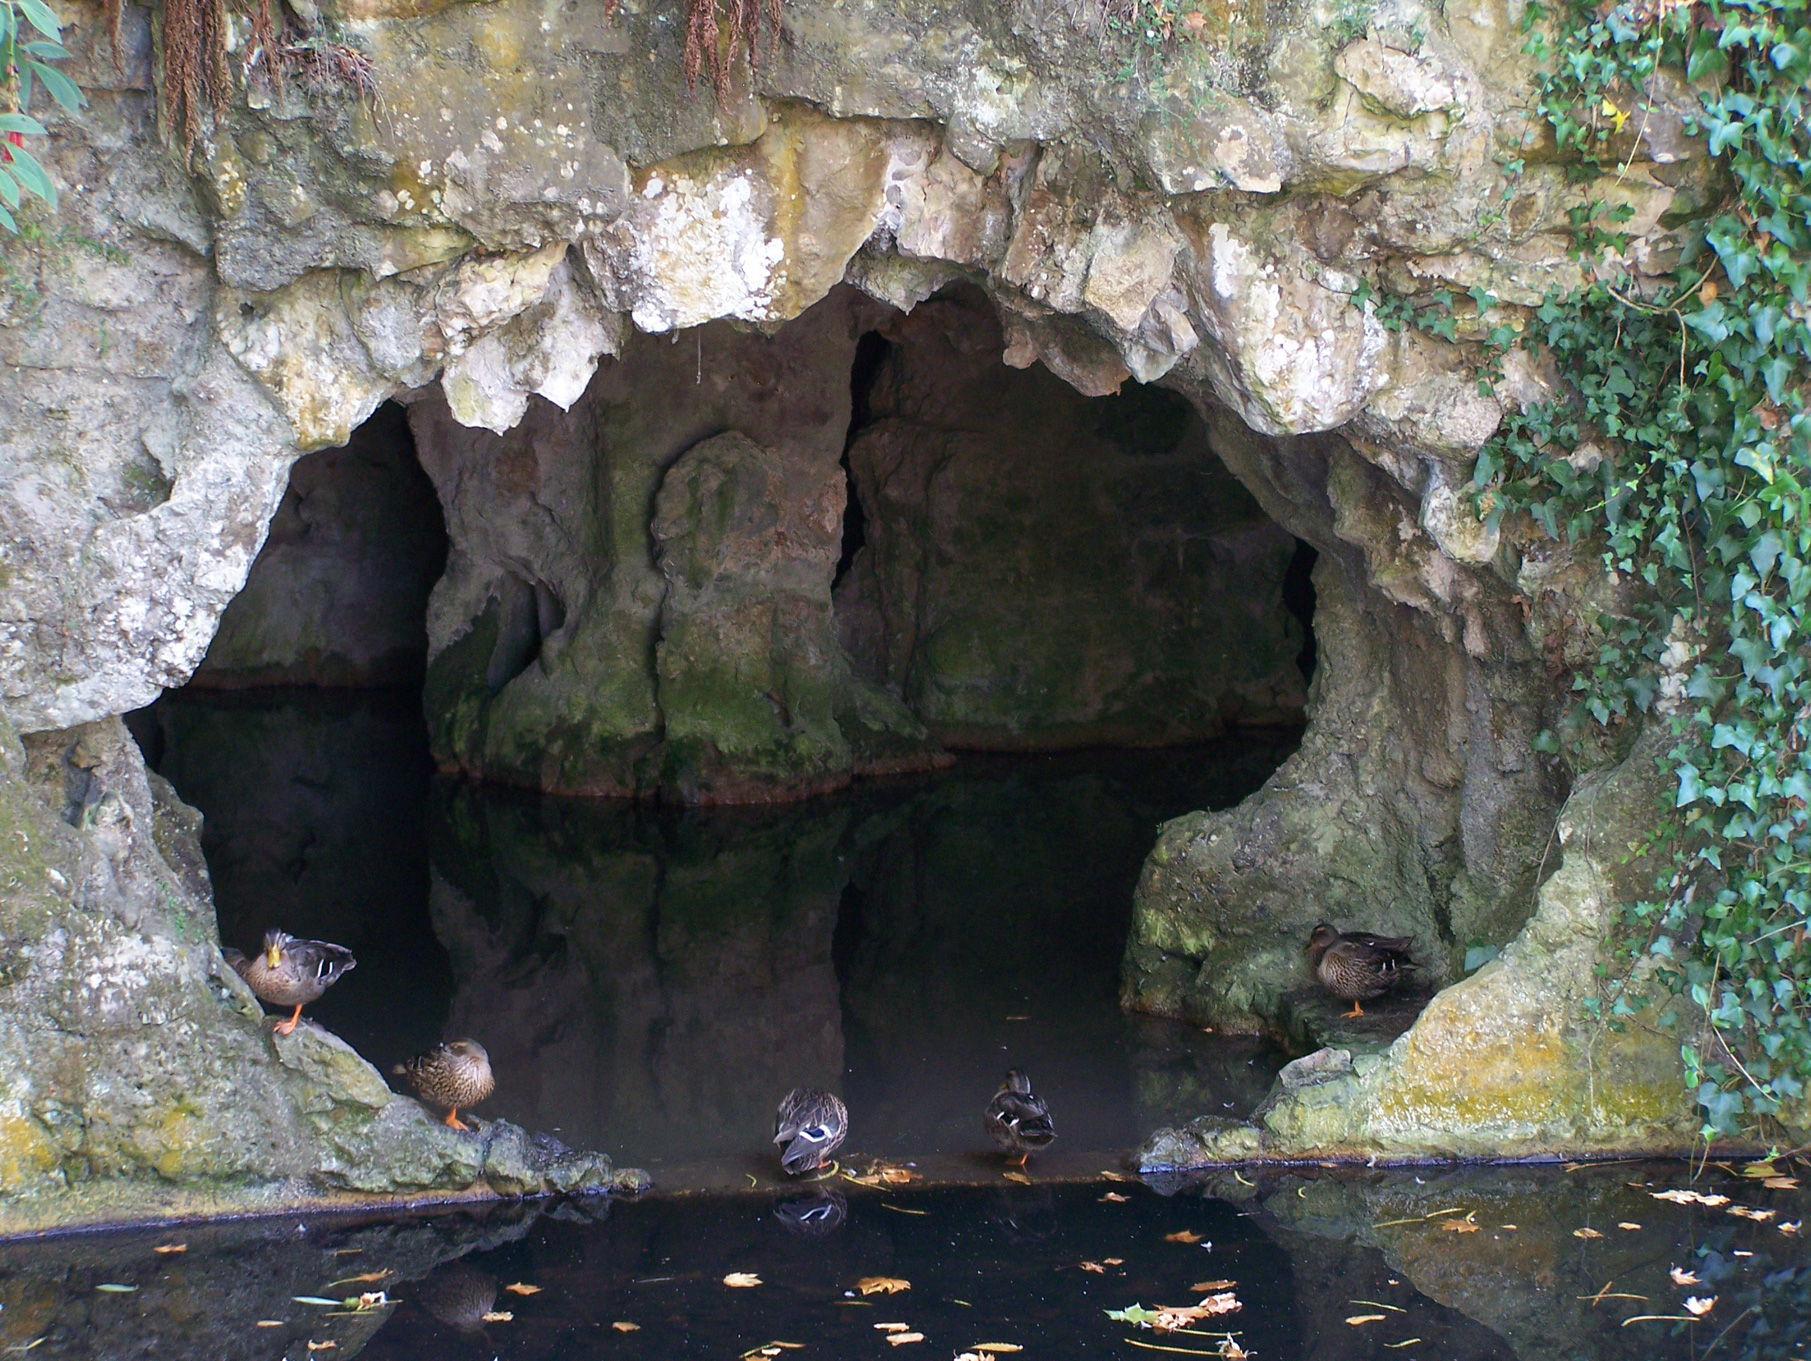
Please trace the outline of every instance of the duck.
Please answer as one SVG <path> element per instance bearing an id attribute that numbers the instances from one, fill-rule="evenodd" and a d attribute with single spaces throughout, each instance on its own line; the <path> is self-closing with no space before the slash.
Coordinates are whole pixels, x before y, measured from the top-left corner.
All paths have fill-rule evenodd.
<path id="1" fill-rule="evenodd" d="M 812 1087 L 797 1087 L 788 1092 L 777 1109 L 773 1141 L 781 1150 L 781 1166 L 787 1174 L 795 1176 L 821 1168 L 847 1136 L 848 1111 L 842 1100 L 828 1091 Z"/>
<path id="2" fill-rule="evenodd" d="M 1363 1017 L 1362 1000 L 1378 998 L 1400 985 L 1419 967 L 1410 955 L 1413 937 L 1390 938 L 1359 932 L 1341 932 L 1325 922 L 1315 927 L 1304 950 L 1317 979 L 1333 996 L 1352 1002 L 1352 1010 L 1341 1014 L 1345 1020 Z"/>
<path id="3" fill-rule="evenodd" d="M 393 1074 L 404 1077 L 428 1103 L 448 1109 L 443 1123 L 456 1130 L 469 1131 L 471 1127 L 458 1118 L 459 1110 L 482 1102 L 495 1092 L 495 1080 L 487 1051 L 475 1039 L 464 1038 L 440 1044 L 392 1068 Z"/>
<path id="4" fill-rule="evenodd" d="M 1055 1139 L 1056 1133 L 1048 1107 L 1043 1099 L 1033 1094 L 1029 1077 L 1021 1069 L 1010 1069 L 984 1112 L 984 1124 L 995 1145 L 1004 1153 L 1018 1155 L 1017 1165 L 1023 1167 L 1031 1153 L 1043 1150 Z"/>
<path id="5" fill-rule="evenodd" d="M 224 949 L 223 955 L 260 1001 L 281 1007 L 294 1007 L 292 1015 L 274 1026 L 275 1033 L 289 1035 L 296 1029 L 304 1006 L 319 999 L 329 987 L 357 965 L 352 952 L 337 944 L 293 937 L 284 931 L 273 929 L 266 932 L 262 951 L 249 958 L 236 949 Z"/>

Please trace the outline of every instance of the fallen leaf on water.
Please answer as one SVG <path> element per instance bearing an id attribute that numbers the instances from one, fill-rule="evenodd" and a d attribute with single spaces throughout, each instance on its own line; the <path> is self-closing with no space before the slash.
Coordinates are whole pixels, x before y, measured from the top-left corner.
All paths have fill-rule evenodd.
<path id="1" fill-rule="evenodd" d="M 1604 1237 L 1601 1233 L 1587 1226 L 1573 1231 L 1573 1236 L 1582 1239 L 1598 1239 Z"/>
<path id="2" fill-rule="evenodd" d="M 915 1216 L 928 1216 L 929 1211 L 904 1207 L 890 1203 L 882 1202 L 881 1207 L 897 1213 Z"/>
<path id="3" fill-rule="evenodd" d="M 1004 1018 L 1007 1022 L 1019 1022 L 1028 1021 L 1031 1017 L 1024 1015 L 1011 1015 Z"/>
<path id="4" fill-rule="evenodd" d="M 348 1301 L 349 1306 L 358 1311 L 365 1311 L 387 1305 L 391 1303 L 385 1292 L 381 1291 L 363 1293 L 354 1301 Z"/>
<path id="5" fill-rule="evenodd" d="M 1406 1309 L 1380 1301 L 1362 1298 L 1353 1298 L 1348 1301 L 1354 1304 L 1396 1313 L 1407 1313 Z"/>
<path id="6" fill-rule="evenodd" d="M 1674 1284 L 1681 1287 L 1702 1284 L 1701 1279 L 1695 1272 L 1675 1266 L 1670 1269 L 1669 1275 Z"/>
<path id="7" fill-rule="evenodd" d="M 485 1312 L 481 1317 L 481 1321 L 486 1323 L 509 1322 L 514 1318 L 513 1312 L 507 1311 L 493 1311 Z"/>
<path id="8" fill-rule="evenodd" d="M 1110 1266 L 1118 1266 L 1123 1264 L 1124 1259 L 1120 1259 L 1115 1257 L 1102 1258 L 1104 1264 Z"/>
<path id="9" fill-rule="evenodd" d="M 1582 1169 L 1588 1165 L 1584 1163 L 1575 1161 L 1563 1164 L 1562 1170 L 1567 1173 L 1575 1172 Z"/>
<path id="10" fill-rule="evenodd" d="M 1740 1205 L 1732 1205 L 1727 1210 L 1728 1214 L 1760 1222 L 1766 1222 L 1776 1217 L 1777 1211 L 1770 1209 L 1761 1209 Z"/>
<path id="11" fill-rule="evenodd" d="M 1642 1226 L 1638 1223 L 1627 1221 L 1620 1221 L 1617 1226 L 1620 1229 L 1626 1231 L 1636 1231 L 1640 1230 Z"/>
<path id="12" fill-rule="evenodd" d="M 629 1321 L 614 1321 L 611 1326 L 615 1331 L 626 1333 L 640 1330 L 640 1325 Z"/>
<path id="13" fill-rule="evenodd" d="M 1795 1236 L 1800 1233 L 1802 1221 L 1794 1220 L 1779 1224 L 1778 1228 L 1781 1233 L 1790 1236 Z"/>
<path id="14" fill-rule="evenodd" d="M 522 1282 L 507 1284 L 504 1289 L 511 1293 L 526 1297 L 539 1293 L 542 1288 L 538 1286 Z"/>
<path id="15" fill-rule="evenodd" d="M 1423 1339 L 1416 1337 L 1399 1342 L 1386 1344 L 1381 1344 L 1387 1349 L 1395 1350 L 1405 1348 L 1409 1346 L 1421 1343 Z"/>
<path id="16" fill-rule="evenodd" d="M 1387 1315 L 1374 1313 L 1349 1316 L 1345 1319 L 1346 1324 L 1355 1326 L 1378 1321 L 1387 1321 Z"/>
<path id="17" fill-rule="evenodd" d="M 863 1297 L 877 1293 L 895 1294 L 911 1289 L 910 1282 L 903 1279 L 880 1276 L 862 1277 L 857 1284 L 857 1289 Z"/>
<path id="18" fill-rule="evenodd" d="M 1519 1226 L 1513 1223 L 1506 1223 L 1499 1226 L 1501 1230 L 1508 1231 L 1517 1231 Z"/>
<path id="19" fill-rule="evenodd" d="M 984 1354 L 1008 1354 L 1020 1352 L 1025 1349 L 1019 1344 L 1004 1342 L 986 1342 L 972 1345 L 971 1351 Z"/>
<path id="20" fill-rule="evenodd" d="M 1730 1198 L 1719 1194 L 1710 1194 L 1681 1189 L 1673 1189 L 1659 1192 L 1649 1192 L 1653 1198 L 1678 1204 L 1698 1204 L 1713 1208 L 1729 1204 Z"/>
<path id="21" fill-rule="evenodd" d="M 1102 1170 L 1100 1174 L 1106 1180 L 1117 1182 L 1129 1182 L 1136 1181 L 1137 1178 L 1121 1173 L 1107 1170 Z"/>
<path id="22" fill-rule="evenodd" d="M 1732 1256 L 1739 1259 L 1750 1258 L 1755 1254 L 1751 1251 L 1743 1250 L 1732 1250 Z"/>
<path id="23" fill-rule="evenodd" d="M 319 1341 L 309 1340 L 306 1345 L 309 1353 L 337 1349 L 338 1343 L 333 1340 Z"/>
<path id="24" fill-rule="evenodd" d="M 1455 1233 L 1474 1233 L 1480 1231 L 1480 1226 L 1471 1220 L 1447 1220 L 1442 1222 L 1441 1227 L 1443 1231 Z"/>
<path id="25" fill-rule="evenodd" d="M 1032 1184 L 1030 1177 L 1020 1170 L 1008 1170 L 1003 1173 L 1004 1179 L 1019 1184 L 1028 1186 Z"/>
<path id="26" fill-rule="evenodd" d="M 1084 1260 L 1078 1264 L 1082 1271 L 1095 1274 L 1105 1274 L 1106 1269 L 1104 1265 L 1098 1262 Z"/>
<path id="27" fill-rule="evenodd" d="M 904 1332 L 902 1333 L 891 1333 L 886 1336 L 886 1341 L 893 1346 L 924 1342 L 924 1334 L 917 1332 Z"/>
<path id="28" fill-rule="evenodd" d="M 725 1286 L 733 1288 L 749 1288 L 758 1286 L 762 1284 L 761 1278 L 754 1273 L 740 1272 L 731 1272 L 721 1279 Z"/>
<path id="29" fill-rule="evenodd" d="M 1207 1294 L 1232 1289 L 1237 1283 L 1232 1280 L 1217 1280 L 1196 1283 L 1189 1287 L 1190 1293 L 1197 1294 Z"/>
<path id="30" fill-rule="evenodd" d="M 333 1250 L 330 1255 L 338 1256 L 347 1255 L 360 1255 L 364 1252 L 364 1248 L 344 1248 Z"/>
<path id="31" fill-rule="evenodd" d="M 378 1282 L 384 1279 L 392 1273 L 388 1270 L 381 1270 L 352 1276 L 327 1283 L 329 1289 L 339 1285 L 356 1283 L 365 1284 Z"/>
<path id="32" fill-rule="evenodd" d="M 1249 1351 L 1243 1348 L 1231 1337 L 1221 1339 L 1217 1355 L 1224 1361 L 1245 1361 L 1252 1355 Z"/>
<path id="33" fill-rule="evenodd" d="M 102 1283 L 94 1287 L 97 1291 L 107 1293 L 132 1293 L 138 1291 L 139 1287 L 135 1285 L 131 1285 L 115 1283 Z"/>
<path id="34" fill-rule="evenodd" d="M 1788 1177 L 1767 1178 L 1762 1184 L 1766 1189 L 1781 1190 L 1799 1190 L 1799 1180 L 1795 1177 Z"/>
<path id="35" fill-rule="evenodd" d="M 187 1243 L 175 1243 L 155 1246 L 153 1252 L 160 1254 L 173 1254 L 187 1252 Z"/>
<path id="36" fill-rule="evenodd" d="M 1683 1303 L 1683 1307 L 1691 1314 L 1695 1316 L 1701 1316 L 1709 1312 L 1716 1305 L 1717 1297 L 1713 1295 L 1708 1297 L 1688 1297 Z"/>
<path id="37" fill-rule="evenodd" d="M 1129 1197 L 1119 1193 L 1109 1191 L 1099 1198 L 1102 1203 L 1128 1203 Z"/>
<path id="38" fill-rule="evenodd" d="M 261 1328 L 284 1327 L 286 1322 L 282 1320 L 266 1319 L 256 1321 L 255 1326 Z"/>
<path id="39" fill-rule="evenodd" d="M 1771 1178 L 1781 1175 L 1777 1167 L 1770 1159 L 1746 1164 L 1740 1170 L 1742 1176 L 1757 1179 Z"/>
<path id="40" fill-rule="evenodd" d="M 1164 1241 L 1172 1243 L 1189 1244 L 1194 1244 L 1202 1241 L 1202 1236 L 1187 1229 L 1164 1235 Z"/>
<path id="41" fill-rule="evenodd" d="M 889 1333 L 910 1331 L 910 1325 L 903 1322 L 884 1322 L 874 1324 L 873 1327 L 877 1330 Z"/>

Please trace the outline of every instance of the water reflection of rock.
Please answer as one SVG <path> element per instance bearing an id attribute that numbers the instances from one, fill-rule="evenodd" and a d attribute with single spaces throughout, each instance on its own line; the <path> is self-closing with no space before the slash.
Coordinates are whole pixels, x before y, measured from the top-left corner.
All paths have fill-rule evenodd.
<path id="1" fill-rule="evenodd" d="M 299 1303 L 295 1297 L 343 1298 L 380 1290 L 391 1300 L 410 1299 L 450 1273 L 477 1273 L 458 1259 L 473 1251 L 487 1251 L 522 1238 L 541 1212 L 518 1205 L 381 1223 L 315 1218 L 300 1228 L 290 1217 L 259 1224 L 188 1225 L 157 1232 L 79 1236 L 48 1241 L 0 1243 L 0 1353 L 53 1361 L 124 1361 L 128 1358 L 164 1357 L 216 1361 L 267 1361 L 319 1354 L 347 1361 L 360 1354 L 397 1311 L 393 1302 L 356 1312 Z M 183 1251 L 159 1253 L 157 1247 L 184 1244 Z"/>
<path id="2" fill-rule="evenodd" d="M 489 1048 L 500 1085 L 490 1108 L 578 1143 L 672 1163 L 763 1156 L 778 1095 L 799 1082 L 840 1089 L 858 1111 L 850 1148 L 893 1155 L 981 1147 L 979 1111 L 1009 1061 L 1029 1065 L 1056 1108 L 1068 1148 L 1124 1148 L 1169 1111 L 1164 1092 L 1181 1085 L 1194 1103 L 1209 1086 L 1248 1112 L 1267 1088 L 1274 1065 L 1243 1051 L 1207 1060 L 1199 1033 L 1119 1013 L 1116 969 L 1134 877 L 1159 819 L 1199 801 L 1230 802 L 1274 767 L 1277 750 L 1247 741 L 1222 750 L 968 762 L 951 777 L 883 785 L 809 805 L 682 812 L 469 786 L 438 786 L 430 816 L 433 921 L 459 979 L 448 1032 L 473 1034 Z"/>
<path id="3" fill-rule="evenodd" d="M 838 856 L 848 813 L 844 807 L 726 810 L 704 817 L 594 801 L 561 800 L 464 787 L 439 792 L 434 815 L 432 907 L 436 931 L 451 952 L 459 984 L 450 1027 L 485 1041 L 499 1079 L 494 1106 L 582 1145 L 655 1150 L 672 1162 L 711 1155 L 729 1131 L 754 1153 L 764 1147 L 778 1095 L 797 1081 L 837 1086 L 842 1067 L 842 1040 L 831 941 L 844 871 Z"/>

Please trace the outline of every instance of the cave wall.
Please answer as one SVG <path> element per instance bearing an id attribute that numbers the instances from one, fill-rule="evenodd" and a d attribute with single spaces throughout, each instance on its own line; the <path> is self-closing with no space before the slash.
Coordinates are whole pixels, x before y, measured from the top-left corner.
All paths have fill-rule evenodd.
<path id="1" fill-rule="evenodd" d="M 0 691 L 9 724 L 45 747 L 64 747 L 189 679 L 246 579 L 300 454 L 342 443 L 385 399 L 438 382 L 449 424 L 513 432 L 544 402 L 577 403 L 598 360 L 631 342 L 723 319 L 763 326 L 803 313 L 842 279 L 904 310 L 960 276 L 983 288 L 1001 312 L 1006 363 L 1043 365 L 1087 395 L 1164 379 L 1226 430 L 1215 448 L 1272 519 L 1322 552 L 1322 613 L 1345 611 L 1352 637 L 1327 644 L 1302 753 L 1255 802 L 1249 832 L 1187 820 L 1160 845 L 1140 907 L 1140 941 L 1207 963 L 1211 922 L 1278 911 L 1292 892 L 1333 906 L 1408 901 L 1450 949 L 1479 921 L 1509 930 L 1540 853 L 1525 853 L 1556 800 L 1522 742 L 1538 724 L 1544 650 L 1591 649 L 1591 564 L 1555 560 L 1528 525 L 1486 531 L 1464 493 L 1474 453 L 1509 406 L 1551 390 L 1536 366 L 1517 364 L 1481 393 L 1461 349 L 1352 305 L 1353 285 L 1486 287 L 1509 325 L 1580 278 L 1571 211 L 1595 200 L 1628 211 L 1629 267 L 1663 275 L 1716 191 L 1701 146 L 1684 135 L 1690 92 L 1662 79 L 1616 145 L 1616 174 L 1577 180 L 1534 115 L 1515 0 L 1387 1 L 1349 29 L 1316 8 L 1235 11 L 1172 64 L 1121 82 L 1093 12 L 1054 0 L 960 0 L 947 6 L 791 0 L 771 59 L 713 100 L 684 91 L 673 13 L 661 4 L 558 13 L 517 0 L 479 6 L 336 1 L 308 10 L 369 58 L 376 101 L 252 81 L 184 162 L 157 135 L 150 15 L 125 5 L 117 64 L 100 5 L 65 6 L 86 112 L 59 120 L 47 154 L 63 196 L 6 255 L 0 317 Z M 181 996 L 214 1055 L 239 1055 L 234 1084 L 293 1081 L 242 1005 L 199 981 L 220 971 L 205 919 L 189 953 L 156 948 L 194 908 L 143 910 L 129 880 L 164 882 L 150 839 L 120 840 L 32 791 L 10 741 L 0 784 L 13 826 L 4 855 L 7 948 L 35 952 L 0 990 L 9 1157 L 0 1168 L 6 1198 L 68 1178 L 46 1092 L 90 1126 L 132 1132 L 107 1144 L 126 1183 L 201 1185 L 347 1164 L 319 1122 L 302 1124 L 295 1161 L 220 1163 L 225 1073 L 195 1075 L 200 1139 L 156 1145 L 162 1115 L 134 1094 L 185 1046 L 158 1025 L 162 996 Z M 108 994 L 125 1031 L 40 1033 L 47 997 L 22 981 L 60 957 L 54 988 L 79 988 L 112 939 L 141 959 Z M 356 1067 L 316 1070 L 320 1120 L 373 1092 Z M 605 731 L 635 748 L 646 696 L 608 697 Z M 372 1155 L 365 1185 L 416 1184 Z M 136 751 L 118 747 L 121 788 L 144 778 Z M 1128 983 L 1135 1003 L 1153 970 L 1134 949 Z M 1390 811 L 1378 827 L 1356 813 L 1367 789 Z M 1210 975 L 1180 1007 L 1218 1007 Z M 1330 789 L 1350 815 L 1316 816 Z"/>
<path id="2" fill-rule="evenodd" d="M 1302 629 L 1282 604 L 1282 581 L 1295 547 L 1210 450 L 1205 424 L 1179 394 L 1128 382 L 1116 396 L 1088 399 L 1044 368 L 1002 369 L 999 318 L 979 291 L 957 287 L 883 321 L 879 332 L 889 343 L 867 391 L 865 418 L 847 454 L 865 536 L 837 592 L 837 625 L 859 672 L 890 688 L 948 746 L 1004 750 L 1093 745 L 1157 745 L 1212 737 L 1228 724 L 1300 721 Z"/>

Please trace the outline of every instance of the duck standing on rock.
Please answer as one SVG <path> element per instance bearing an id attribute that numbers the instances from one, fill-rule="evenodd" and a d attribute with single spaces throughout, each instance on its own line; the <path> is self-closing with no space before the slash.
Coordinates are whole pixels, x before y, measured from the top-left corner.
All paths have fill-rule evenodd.
<path id="1" fill-rule="evenodd" d="M 475 1040 L 467 1038 L 439 1044 L 393 1068 L 392 1072 L 407 1079 L 421 1097 L 430 1103 L 448 1109 L 444 1124 L 463 1132 L 472 1128 L 458 1119 L 459 1110 L 482 1102 L 495 1091 L 495 1082 L 487 1051 Z"/>
<path id="2" fill-rule="evenodd" d="M 787 1093 L 777 1110 L 773 1143 L 780 1147 L 782 1167 L 787 1174 L 795 1176 L 821 1168 L 846 1137 L 848 1126 L 848 1111 L 841 1099 L 826 1090 L 800 1086 Z"/>
<path id="3" fill-rule="evenodd" d="M 1361 1001 L 1383 996 L 1404 982 L 1418 966 L 1411 957 L 1412 937 L 1390 938 L 1359 932 L 1343 933 L 1323 922 L 1315 927 L 1304 950 L 1319 983 L 1336 997 L 1352 1002 L 1352 1010 L 1341 1015 L 1345 1020 L 1363 1017 Z"/>
<path id="4" fill-rule="evenodd" d="M 282 1007 L 294 1006 L 294 1014 L 274 1027 L 276 1033 L 287 1035 L 295 1031 L 303 1006 L 319 999 L 328 987 L 357 965 L 352 953 L 340 945 L 297 938 L 275 928 L 265 933 L 263 950 L 249 958 L 235 949 L 225 949 L 223 955 L 260 1001 Z"/>
<path id="5" fill-rule="evenodd" d="M 1054 1141 L 1056 1134 L 1048 1107 L 1043 1099 L 1033 1094 L 1029 1077 L 1021 1070 L 1013 1069 L 1008 1071 L 1002 1084 L 984 1112 L 984 1124 L 994 1143 L 1006 1154 L 1018 1154 L 1018 1165 L 1023 1167 L 1032 1152 L 1041 1151 Z"/>

